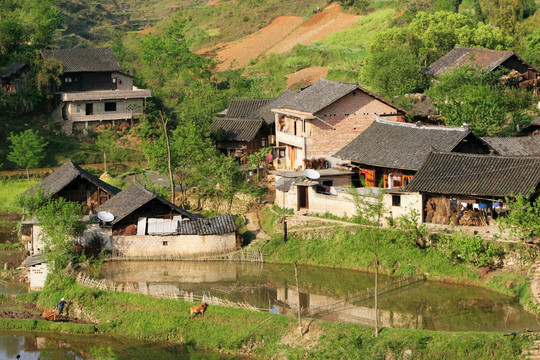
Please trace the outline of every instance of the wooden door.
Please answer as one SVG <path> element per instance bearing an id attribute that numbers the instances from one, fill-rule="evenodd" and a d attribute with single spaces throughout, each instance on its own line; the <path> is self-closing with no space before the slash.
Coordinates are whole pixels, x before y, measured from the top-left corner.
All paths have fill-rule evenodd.
<path id="1" fill-rule="evenodd" d="M 308 209 L 309 207 L 308 191 L 309 187 L 305 186 L 299 186 L 297 187 L 298 197 L 298 207 L 299 209 L 303 208 Z"/>

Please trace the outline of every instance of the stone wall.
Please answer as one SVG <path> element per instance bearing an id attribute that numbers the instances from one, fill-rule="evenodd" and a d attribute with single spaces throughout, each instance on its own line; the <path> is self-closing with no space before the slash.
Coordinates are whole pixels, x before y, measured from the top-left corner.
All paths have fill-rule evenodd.
<path id="1" fill-rule="evenodd" d="M 149 235 L 141 236 L 112 236 L 112 247 L 113 255 L 117 253 L 123 256 L 131 257 L 144 256 L 176 256 L 191 255 L 232 251 L 236 249 L 236 233 L 230 233 L 219 235 L 185 235 L 163 236 L 153 236 Z"/>

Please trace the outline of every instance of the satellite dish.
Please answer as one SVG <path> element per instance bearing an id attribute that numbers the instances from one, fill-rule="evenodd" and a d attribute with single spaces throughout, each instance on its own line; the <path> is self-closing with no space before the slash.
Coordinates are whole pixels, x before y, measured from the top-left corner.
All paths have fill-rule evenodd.
<path id="1" fill-rule="evenodd" d="M 97 215 L 98 219 L 106 223 L 108 223 L 114 220 L 114 215 L 111 213 L 107 211 L 100 211 Z"/>
<path id="2" fill-rule="evenodd" d="M 283 192 L 288 192 L 293 182 L 293 180 L 291 179 L 281 178 L 274 182 L 274 184 L 276 189 Z"/>
<path id="3" fill-rule="evenodd" d="M 316 180 L 320 178 L 320 173 L 317 171 L 313 169 L 307 169 L 304 171 L 304 175 L 308 178 L 312 180 Z"/>

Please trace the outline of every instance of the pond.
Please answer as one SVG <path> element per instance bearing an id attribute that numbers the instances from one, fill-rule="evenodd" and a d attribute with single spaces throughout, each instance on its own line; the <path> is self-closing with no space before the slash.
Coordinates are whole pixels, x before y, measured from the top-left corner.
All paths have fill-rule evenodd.
<path id="1" fill-rule="evenodd" d="M 236 302 L 246 302 L 256 307 L 279 314 L 294 315 L 298 307 L 298 300 L 304 312 L 312 317 L 371 326 L 375 324 L 374 301 L 370 294 L 374 285 L 374 275 L 358 271 L 310 266 L 299 266 L 300 295 L 296 290 L 294 269 L 293 265 L 258 263 L 147 261 L 105 262 L 100 276 L 119 284 L 131 283 L 138 289 L 144 288 L 148 293 L 171 292 L 186 298 L 191 294 L 211 296 Z M 508 332 L 540 329 L 535 317 L 523 309 L 516 299 L 487 289 L 478 287 L 429 281 L 418 281 L 406 286 L 382 293 L 379 297 L 379 317 L 381 326 L 448 331 L 499 331 Z M 397 280 L 387 276 L 380 276 L 380 283 L 383 288 Z"/>
<path id="2" fill-rule="evenodd" d="M 201 351 L 188 347 L 160 342 L 147 342 L 135 339 L 115 336 L 65 334 L 46 332 L 28 332 L 9 330 L 0 330 L 0 359 L 16 359 L 18 354 L 22 360 L 35 359 L 63 360 L 68 359 L 93 359 L 101 355 L 108 355 L 115 359 L 143 360 L 150 359 L 170 360 L 175 359 L 248 359 L 248 357 L 233 357 L 211 352 Z"/>

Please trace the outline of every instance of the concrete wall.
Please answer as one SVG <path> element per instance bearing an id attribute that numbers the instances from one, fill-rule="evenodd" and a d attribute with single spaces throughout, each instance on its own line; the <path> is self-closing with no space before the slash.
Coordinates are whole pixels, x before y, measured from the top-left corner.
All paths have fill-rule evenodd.
<path id="1" fill-rule="evenodd" d="M 143 113 L 144 99 L 127 99 L 123 100 L 117 99 L 105 100 L 107 99 L 100 101 L 91 100 L 85 101 L 77 101 L 66 103 L 65 111 L 66 119 L 69 121 L 99 121 L 95 118 L 101 115 L 109 115 L 113 116 L 113 114 L 133 114 L 133 117 L 138 117 Z M 105 103 L 116 103 L 116 111 L 105 111 Z M 92 115 L 86 115 L 86 104 L 93 104 L 93 111 Z M 131 105 L 137 105 L 133 110 L 127 108 Z"/>
<path id="2" fill-rule="evenodd" d="M 48 273 L 48 269 L 46 264 L 42 263 L 42 264 L 31 266 L 29 270 L 29 276 L 30 284 L 29 291 L 35 291 L 42 290 L 45 285 L 46 280 Z"/>
<path id="3" fill-rule="evenodd" d="M 117 80 L 117 90 L 132 90 L 133 88 L 133 78 L 124 74 L 116 72 L 111 73 L 111 78 L 116 78 Z"/>
<path id="4" fill-rule="evenodd" d="M 357 211 L 353 198 L 345 189 L 338 191 L 332 186 L 331 195 L 327 195 L 316 192 L 314 186 L 309 187 L 308 192 L 308 209 L 298 209 L 298 197 L 297 186 L 293 185 L 289 191 L 285 195 L 285 202 L 283 205 L 284 193 L 276 189 L 276 195 L 275 202 L 278 206 L 283 207 L 297 211 L 302 210 L 312 213 L 320 214 L 329 213 L 339 217 L 343 217 L 350 218 L 356 215 Z M 422 195 L 418 193 L 407 193 L 399 194 L 400 200 L 400 206 L 392 206 L 393 194 L 386 193 L 383 197 L 383 202 L 384 210 L 382 222 L 386 224 L 388 216 L 396 219 L 402 216 L 410 214 L 411 211 L 416 210 L 418 215 L 417 219 L 419 223 L 422 223 L 423 215 Z M 362 196 L 364 201 L 373 203 L 378 200 L 372 196 Z"/>
<path id="5" fill-rule="evenodd" d="M 130 257 L 143 256 L 191 255 L 198 254 L 232 251 L 236 249 L 236 233 L 230 233 L 219 235 L 190 235 L 168 236 L 153 236 L 149 235 L 143 236 L 112 236 L 112 248 L 113 254 L 119 253 L 121 255 Z"/>

